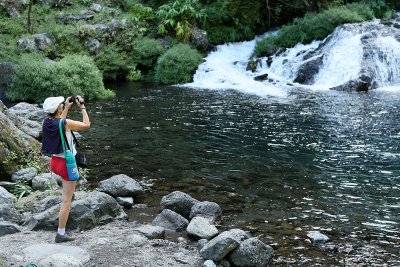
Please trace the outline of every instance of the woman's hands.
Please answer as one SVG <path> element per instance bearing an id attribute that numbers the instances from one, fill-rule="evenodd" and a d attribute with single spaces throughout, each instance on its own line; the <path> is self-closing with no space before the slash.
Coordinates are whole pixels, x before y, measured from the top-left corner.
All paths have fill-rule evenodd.
<path id="1" fill-rule="evenodd" d="M 78 107 L 78 108 L 83 109 L 85 109 L 84 100 L 82 96 L 78 95 L 77 97 L 76 95 L 75 101 Z"/>

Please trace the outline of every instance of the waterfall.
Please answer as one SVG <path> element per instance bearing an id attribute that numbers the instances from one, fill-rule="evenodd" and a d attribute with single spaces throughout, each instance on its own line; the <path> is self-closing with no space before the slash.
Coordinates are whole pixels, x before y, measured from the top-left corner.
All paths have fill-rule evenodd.
<path id="1" fill-rule="evenodd" d="M 299 44 L 273 56 L 271 66 L 266 65 L 268 58 L 260 58 L 255 72 L 246 69 L 253 52 L 257 39 L 250 41 L 220 45 L 208 55 L 195 73 L 193 82 L 185 85 L 194 88 L 217 89 L 233 89 L 262 96 L 285 96 L 290 88 L 307 88 L 311 90 L 325 90 L 346 85 L 351 90 L 353 85 L 360 81 L 366 83 L 369 89 L 386 89 L 400 86 L 400 19 L 396 19 L 388 23 L 383 23 L 379 20 L 353 24 L 347 24 L 337 27 L 335 31 L 323 41 L 315 41 L 308 45 Z M 268 74 L 268 79 L 261 81 L 255 81 L 256 76 Z"/>

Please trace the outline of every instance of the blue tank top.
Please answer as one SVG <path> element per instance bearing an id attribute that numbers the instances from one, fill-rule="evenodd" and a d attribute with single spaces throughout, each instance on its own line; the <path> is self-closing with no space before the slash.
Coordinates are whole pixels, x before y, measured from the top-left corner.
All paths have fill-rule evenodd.
<path id="1" fill-rule="evenodd" d="M 48 155 L 58 154 L 63 153 L 59 128 L 59 122 L 60 118 L 53 119 L 51 118 L 47 118 L 43 121 L 42 128 L 42 153 Z M 66 121 L 65 119 L 63 124 L 65 130 Z"/>

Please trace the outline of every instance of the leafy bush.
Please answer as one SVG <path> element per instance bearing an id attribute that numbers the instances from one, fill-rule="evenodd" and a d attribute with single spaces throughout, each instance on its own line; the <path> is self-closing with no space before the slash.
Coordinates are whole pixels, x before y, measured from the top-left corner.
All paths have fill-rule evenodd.
<path id="1" fill-rule="evenodd" d="M 155 73 L 157 81 L 158 81 L 164 84 L 174 84 L 187 82 L 191 80 L 193 74 L 196 70 L 202 59 L 202 55 L 196 50 L 192 48 L 186 44 L 179 44 L 167 50 L 166 53 L 159 58 L 156 68 L 156 73 Z"/>
<path id="2" fill-rule="evenodd" d="M 163 54 L 165 50 L 160 42 L 157 40 L 145 37 L 134 42 L 132 54 L 130 56 L 131 60 L 135 63 L 140 67 L 144 67 L 146 69 L 152 68 L 156 61 L 159 56 Z"/>
<path id="3" fill-rule="evenodd" d="M 266 52 L 266 48 L 271 45 L 275 45 L 282 48 L 292 47 L 298 43 L 308 43 L 314 40 L 322 40 L 334 31 L 337 26 L 345 23 L 356 22 L 360 22 L 372 19 L 374 15 L 373 11 L 368 6 L 361 4 L 350 4 L 342 7 L 334 8 L 329 9 L 317 14 L 309 13 L 304 16 L 304 18 L 296 18 L 292 24 L 283 26 L 278 35 L 269 37 L 263 40 L 257 42 L 254 54 L 257 56 L 264 56 Z"/>
<path id="4" fill-rule="evenodd" d="M 128 17 L 131 22 L 137 27 L 139 32 L 146 32 L 150 24 L 150 22 L 154 20 L 155 16 L 153 9 L 151 7 L 147 7 L 141 4 L 135 4 L 132 8 L 129 16 Z"/>
<path id="5" fill-rule="evenodd" d="M 26 33 L 26 25 L 24 25 L 24 21 L 20 20 L 22 19 L 8 18 L 1 18 L 0 16 L 0 34 L 6 34 L 12 36 L 19 36 L 25 33 Z"/>
<path id="6" fill-rule="evenodd" d="M 62 95 L 66 96 L 71 95 L 81 95 L 88 99 L 103 99 L 114 96 L 113 92 L 104 88 L 100 72 L 94 63 L 92 59 L 86 56 L 72 55 L 66 57 L 58 61 L 40 60 L 32 60 L 32 56 L 28 55 L 23 57 L 14 75 L 10 88 L 6 91 L 6 95 L 10 100 L 16 100 L 41 102 L 48 96 Z"/>
<path id="7" fill-rule="evenodd" d="M 203 18 L 204 14 L 200 7 L 198 0 L 177 0 L 172 2 L 162 5 L 156 13 L 160 22 L 158 28 L 160 34 L 166 34 L 171 31 L 175 32 L 176 37 L 180 40 L 188 41 L 191 36 L 191 26 L 194 22 Z"/>
<path id="8" fill-rule="evenodd" d="M 125 53 L 120 50 L 115 44 L 114 44 L 103 47 L 95 57 L 94 60 L 97 66 L 101 72 L 105 80 L 116 80 L 117 77 L 122 75 L 123 73 L 127 71 L 126 61 L 126 57 Z"/>

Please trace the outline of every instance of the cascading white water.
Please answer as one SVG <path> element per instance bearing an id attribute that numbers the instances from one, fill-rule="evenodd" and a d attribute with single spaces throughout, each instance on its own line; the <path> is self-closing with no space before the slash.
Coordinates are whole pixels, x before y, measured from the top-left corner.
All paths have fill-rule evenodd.
<path id="1" fill-rule="evenodd" d="M 260 95 L 286 96 L 285 91 L 281 88 L 272 84 L 267 84 L 260 82 L 254 80 L 255 74 L 250 71 L 246 71 L 246 67 L 255 47 L 256 40 L 251 40 L 253 41 L 242 42 L 217 46 L 216 50 L 210 53 L 205 60 L 205 62 L 200 65 L 194 77 L 194 82 L 183 86 L 208 89 L 234 89 L 249 93 Z"/>
<path id="2" fill-rule="evenodd" d="M 323 41 L 315 41 L 307 45 L 299 44 L 274 57 L 271 66 L 267 66 L 267 58 L 262 58 L 255 72 L 246 71 L 247 65 L 252 56 L 256 40 L 231 44 L 219 45 L 216 50 L 208 55 L 195 74 L 193 83 L 184 85 L 190 87 L 212 89 L 234 89 L 263 96 L 268 95 L 285 96 L 288 88 L 303 87 L 315 90 L 324 90 L 344 84 L 349 81 L 358 79 L 361 73 L 373 73 L 371 79 L 377 87 L 399 86 L 400 82 L 400 42 L 388 35 L 395 33 L 396 28 L 380 24 L 379 19 L 369 22 L 345 25 L 337 28 L 334 33 Z M 318 66 L 316 71 L 306 85 L 293 83 L 297 76 L 300 68 L 309 62 L 318 59 L 322 59 L 322 63 Z M 267 73 L 269 81 L 255 81 L 254 77 Z M 304 58 L 306 54 L 312 55 Z M 371 35 L 365 39 L 367 34 Z"/>
<path id="3" fill-rule="evenodd" d="M 377 49 L 373 56 L 377 70 L 375 74 L 378 87 L 389 87 L 399 85 L 400 77 L 400 44 L 397 40 L 392 37 L 388 36 L 389 37 L 379 37 L 375 42 Z"/>
<path id="4" fill-rule="evenodd" d="M 354 35 L 354 33 L 341 29 L 334 32 L 331 41 L 323 48 L 325 57 L 323 66 L 322 67 L 314 79 L 314 85 L 318 88 L 328 88 L 342 84 L 346 81 L 357 78 L 360 71 L 363 53 L 361 42 L 361 34 Z"/>

